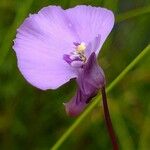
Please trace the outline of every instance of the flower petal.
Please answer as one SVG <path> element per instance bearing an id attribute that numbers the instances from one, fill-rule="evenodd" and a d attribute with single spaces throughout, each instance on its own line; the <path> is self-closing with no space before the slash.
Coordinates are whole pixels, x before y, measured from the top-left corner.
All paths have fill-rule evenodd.
<path id="1" fill-rule="evenodd" d="M 96 58 L 96 54 L 93 52 L 89 58 L 88 61 L 83 67 L 80 71 L 78 75 L 77 82 L 81 90 L 84 95 L 89 95 L 91 97 L 93 95 L 95 95 L 96 91 L 97 91 L 102 88 L 105 84 L 105 77 L 104 73 L 102 69 L 98 64 Z"/>
<path id="2" fill-rule="evenodd" d="M 16 53 L 18 60 L 18 66 L 21 72 L 28 82 L 37 87 L 44 90 L 49 89 L 55 89 L 68 81 L 72 78 L 76 77 L 76 71 L 63 60 L 63 55 L 72 52 L 74 48 L 73 42 L 77 41 L 76 33 L 70 27 L 70 23 L 67 18 L 63 10 L 59 7 L 53 6 L 43 8 L 38 14 L 30 15 L 23 23 L 19 28 L 14 43 L 13 47 Z"/>
<path id="3" fill-rule="evenodd" d="M 105 76 L 103 71 L 99 65 L 98 64 L 96 60 L 96 54 L 93 52 L 89 58 L 87 63 L 84 65 L 82 69 L 80 69 L 77 80 L 78 86 L 77 92 L 75 96 L 67 103 L 65 104 L 65 108 L 68 115 L 70 116 L 74 116 L 78 115 L 82 112 L 89 102 L 105 84 Z"/>
<path id="4" fill-rule="evenodd" d="M 99 35 L 98 35 L 91 41 L 90 41 L 87 47 L 85 52 L 86 54 L 87 59 L 88 59 L 94 51 L 96 54 L 96 50 L 98 50 L 100 45 L 101 40 L 101 36 Z"/>
<path id="5" fill-rule="evenodd" d="M 64 103 L 65 108 L 66 112 L 69 116 L 74 117 L 80 114 L 84 109 L 87 105 L 86 100 L 87 102 L 88 98 L 85 94 L 84 96 L 80 89 L 78 89 L 75 96 L 68 102 L 66 103 Z"/>
<path id="6" fill-rule="evenodd" d="M 98 35 L 100 35 L 101 39 L 101 41 L 96 53 L 97 55 L 99 51 L 108 35 L 112 29 L 112 28 L 114 24 L 114 16 L 112 12 L 112 11 L 100 7 L 96 7 L 81 5 L 82 6 L 77 6 L 73 8 L 67 9 L 66 12 L 67 15 L 74 26 L 75 30 L 77 33 L 80 39 L 80 42 L 84 42 L 87 44 L 91 41 Z"/>

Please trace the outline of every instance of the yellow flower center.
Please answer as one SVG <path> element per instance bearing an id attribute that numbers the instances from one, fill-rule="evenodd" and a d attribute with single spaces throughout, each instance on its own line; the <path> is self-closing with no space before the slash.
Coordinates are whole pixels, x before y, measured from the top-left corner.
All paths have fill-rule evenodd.
<path id="1" fill-rule="evenodd" d="M 76 52 L 80 54 L 84 54 L 86 47 L 85 43 L 84 42 L 80 42 L 82 43 L 77 46 L 76 47 Z"/>
<path id="2" fill-rule="evenodd" d="M 85 54 L 86 46 L 84 42 L 82 42 L 78 45 L 77 45 L 75 49 L 76 49 L 75 53 L 77 53 L 80 57 L 80 59 L 84 62 L 86 62 L 86 58 Z"/>

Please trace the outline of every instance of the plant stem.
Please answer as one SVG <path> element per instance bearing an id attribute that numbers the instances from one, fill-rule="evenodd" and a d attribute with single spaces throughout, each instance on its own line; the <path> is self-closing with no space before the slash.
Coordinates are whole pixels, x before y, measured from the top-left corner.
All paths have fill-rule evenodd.
<path id="1" fill-rule="evenodd" d="M 92 102 L 88 107 L 75 121 L 66 131 L 56 142 L 51 149 L 52 150 L 57 150 L 62 144 L 70 135 L 76 128 L 85 118 L 93 109 L 99 102 L 100 97 L 99 95 L 93 100 L 93 104 Z M 111 82 L 111 83 L 106 90 L 106 93 L 110 92 L 125 76 L 142 58 L 147 54 L 148 54 L 148 53 L 150 49 L 150 44 L 133 60 L 116 78 Z"/>
<path id="2" fill-rule="evenodd" d="M 103 87 L 102 90 L 102 99 L 103 103 L 104 113 L 106 123 L 109 135 L 113 146 L 113 150 L 118 150 L 119 149 L 118 146 L 117 140 L 113 127 L 111 120 L 108 106 L 107 101 L 106 92 L 105 91 L 105 87 Z"/>

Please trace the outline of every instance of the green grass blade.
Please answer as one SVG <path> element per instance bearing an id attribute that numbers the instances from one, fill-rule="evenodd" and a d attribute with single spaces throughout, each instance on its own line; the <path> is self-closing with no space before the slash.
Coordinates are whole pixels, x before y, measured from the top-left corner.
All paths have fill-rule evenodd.
<path id="1" fill-rule="evenodd" d="M 60 138 L 53 146 L 51 149 L 52 150 L 57 150 L 62 144 L 70 135 L 74 130 L 84 119 L 92 110 L 99 102 L 100 98 L 100 95 L 98 95 L 95 99 L 93 103 L 79 116 L 76 120 L 69 128 Z M 138 62 L 140 62 L 141 59 L 149 52 L 150 48 L 150 44 L 133 60 L 121 73 L 120 73 L 116 79 L 112 81 L 112 82 L 108 87 L 106 90 L 107 93 L 111 91 L 126 75 Z"/>

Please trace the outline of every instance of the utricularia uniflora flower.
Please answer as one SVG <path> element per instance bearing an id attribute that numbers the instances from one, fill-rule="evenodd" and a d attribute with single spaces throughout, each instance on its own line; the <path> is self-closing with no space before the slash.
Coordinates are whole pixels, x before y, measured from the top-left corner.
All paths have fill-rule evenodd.
<path id="1" fill-rule="evenodd" d="M 14 40 L 14 44 L 13 48 L 15 51 L 17 56 L 18 64 L 19 69 L 26 80 L 34 86 L 38 88 L 43 90 L 52 89 L 56 89 L 70 80 L 70 79 L 75 78 L 78 86 L 75 96 L 67 103 L 64 104 L 67 112 L 70 116 L 75 116 L 81 113 L 90 101 L 97 93 L 101 89 L 105 86 L 105 78 L 104 73 L 102 69 L 98 64 L 96 59 L 103 44 L 108 35 L 112 29 L 114 22 L 114 16 L 112 12 L 104 8 L 98 7 L 86 6 L 82 5 L 76 7 L 64 10 L 58 6 L 49 6 L 42 9 L 36 14 L 33 14 L 28 17 L 19 28 L 17 31 L 16 39 Z"/>

